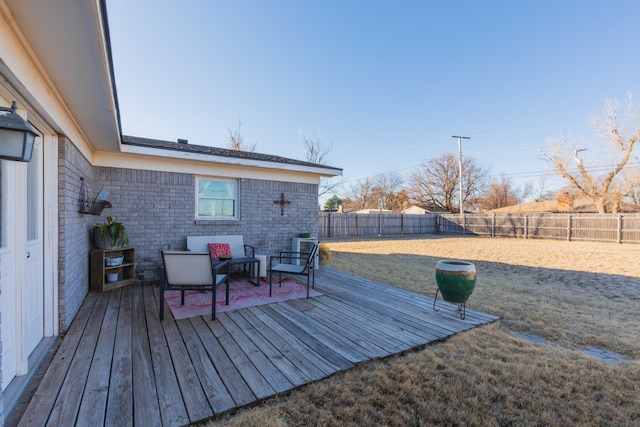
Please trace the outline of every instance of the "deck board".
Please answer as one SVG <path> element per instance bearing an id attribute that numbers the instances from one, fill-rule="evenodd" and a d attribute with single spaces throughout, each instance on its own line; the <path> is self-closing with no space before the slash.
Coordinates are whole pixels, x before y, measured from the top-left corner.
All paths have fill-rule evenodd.
<path id="1" fill-rule="evenodd" d="M 111 380 L 108 386 L 108 402 L 105 420 L 105 425 L 131 425 L 133 421 L 133 394 L 131 393 L 133 381 L 132 375 L 133 363 L 131 336 L 132 332 L 132 287 L 122 288 L 120 307 L 117 325 L 116 336 L 113 351 L 113 362 L 111 366 Z M 102 327 L 106 327 L 106 316 Z M 86 425 L 96 425 L 94 422 Z"/>
<path id="2" fill-rule="evenodd" d="M 229 312 L 229 318 L 234 322 L 236 327 L 243 331 L 250 340 L 258 355 L 262 357 L 276 368 L 278 373 L 287 381 L 278 380 L 281 384 L 281 392 L 290 389 L 294 386 L 300 385 L 308 382 L 308 378 L 292 363 L 282 354 L 280 350 L 276 347 L 249 322 L 240 314 L 236 312 Z M 265 369 L 260 372 L 266 373 Z"/>
<path id="3" fill-rule="evenodd" d="M 225 412 L 236 407 L 232 398 L 218 374 L 212 361 L 207 354 L 192 323 L 187 318 L 176 322 L 191 358 L 192 363 L 191 367 L 198 377 L 206 397 L 213 412 L 217 414 Z"/>
<path id="4" fill-rule="evenodd" d="M 45 425 L 50 416 L 51 412 L 73 359 L 84 330 L 97 300 L 98 294 L 94 293 L 90 293 L 86 298 L 76 316 L 58 350 L 54 359 L 47 370 L 36 392 L 19 423 L 19 426 L 40 426 Z"/>
<path id="5" fill-rule="evenodd" d="M 264 380 L 270 386 L 269 389 L 279 393 L 292 388 L 293 386 L 274 364 L 268 356 L 269 347 L 263 348 L 263 340 L 259 338 L 255 344 L 247 333 L 251 331 L 246 331 L 239 327 L 232 319 L 233 313 L 229 313 L 222 317 L 220 322 L 224 327 L 229 335 L 233 337 L 239 349 L 243 352 L 254 367 L 257 373 L 251 372 L 251 375 L 259 375 L 260 381 Z"/>
<path id="6" fill-rule="evenodd" d="M 415 349 L 479 325 L 497 320 L 495 316 L 467 309 L 465 321 L 460 319 L 455 305 L 438 301 L 439 312 L 432 309 L 434 299 L 322 267 L 316 276 L 316 288 L 322 296 L 246 308 L 219 314 L 214 322 L 208 315 L 176 321 L 168 308 L 161 322 L 158 313 L 159 289 L 154 285 L 136 285 L 101 294 L 92 292 L 86 298 L 19 423 L 23 426 L 60 425 L 150 425 L 179 426 L 206 420 L 349 369 L 358 364 Z"/>
<path id="7" fill-rule="evenodd" d="M 260 320 L 278 337 L 285 342 L 286 348 L 290 349 L 290 353 L 298 354 L 315 367 L 323 372 L 323 376 L 329 375 L 337 370 L 337 367 L 324 358 L 304 341 L 299 339 L 296 335 L 287 330 L 284 325 L 277 322 L 266 313 L 263 307 L 251 307 L 247 311 Z"/>
<path id="8" fill-rule="evenodd" d="M 247 323 L 254 325 L 254 331 L 262 335 L 268 343 L 280 353 L 274 357 L 280 369 L 295 386 L 314 381 L 327 375 L 326 373 L 317 367 L 315 363 L 305 356 L 306 354 L 293 347 L 291 342 L 288 342 L 279 335 L 268 325 L 263 322 L 251 312 L 247 310 L 242 313 L 237 313 L 237 315 L 242 317 Z"/>
<path id="9" fill-rule="evenodd" d="M 186 425 L 189 421 L 184 399 L 176 399 L 176 396 L 182 396 L 169 349 L 169 344 L 164 333 L 164 325 L 154 313 L 158 311 L 152 286 L 143 286 L 143 292 L 149 341 L 154 374 L 158 396 L 158 401 L 162 425 Z M 173 316 L 164 316 L 170 322 Z"/>
<path id="10" fill-rule="evenodd" d="M 110 295 L 105 293 L 98 296 L 98 299 L 81 338 L 73 358 L 71 365 L 60 390 L 60 394 L 56 400 L 51 412 L 47 425 L 59 426 L 66 425 L 73 425 L 77 417 L 80 404 L 89 372 L 89 368 L 94 357 L 100 331 Z"/>
<path id="11" fill-rule="evenodd" d="M 232 398 L 238 407 L 246 405 L 258 400 L 242 377 L 236 366 L 220 343 L 209 328 L 203 317 L 198 317 L 191 320 L 208 356 L 213 362 L 221 379 Z"/>
<path id="12" fill-rule="evenodd" d="M 92 425 L 100 424 L 103 422 L 107 406 L 107 399 L 110 389 L 110 374 L 112 362 L 114 358 L 114 345 L 116 338 L 121 292 L 112 292 L 110 296 L 96 348 L 96 353 L 92 361 L 90 370 L 80 407 L 77 420 L 79 424 Z"/>
<path id="13" fill-rule="evenodd" d="M 134 415 L 134 425 L 161 425 L 161 418 L 155 378 L 148 334 L 145 305 L 142 286 L 133 286 L 132 291 L 132 301 L 133 313 L 139 314 L 132 317 L 132 334 L 131 338 L 132 356 L 135 362 L 132 371 L 132 376 Z M 153 312 L 147 315 L 153 316 Z"/>

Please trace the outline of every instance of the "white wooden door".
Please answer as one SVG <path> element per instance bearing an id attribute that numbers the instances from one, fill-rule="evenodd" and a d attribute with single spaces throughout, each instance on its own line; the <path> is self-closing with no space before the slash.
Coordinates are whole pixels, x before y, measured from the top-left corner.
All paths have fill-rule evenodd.
<path id="1" fill-rule="evenodd" d="M 0 160 L 0 289 L 0 304 L 2 316 L 1 328 L 2 338 L 2 391 L 4 391 L 9 383 L 17 373 L 18 363 L 17 335 L 18 324 L 16 316 L 16 283 L 17 279 L 16 266 L 16 242 L 14 228 L 16 222 L 17 204 L 16 190 L 15 185 L 9 185 L 15 180 L 16 172 L 16 163 Z"/>
<path id="2" fill-rule="evenodd" d="M 25 375 L 28 371 L 28 357 L 44 336 L 44 259 L 43 230 L 43 163 L 42 138 L 38 138 L 31 163 L 1 161 L 0 206 L 0 304 L 2 311 L 1 331 L 2 335 L 2 391 L 6 388 L 16 375 Z"/>

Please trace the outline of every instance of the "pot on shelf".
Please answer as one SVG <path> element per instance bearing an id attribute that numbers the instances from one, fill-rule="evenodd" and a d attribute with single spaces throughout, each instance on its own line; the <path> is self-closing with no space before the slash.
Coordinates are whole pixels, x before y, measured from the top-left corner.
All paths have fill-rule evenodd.
<path id="1" fill-rule="evenodd" d="M 120 222 L 113 221 L 112 217 L 108 216 L 104 224 L 97 223 L 93 225 L 93 237 L 94 247 L 97 249 L 102 249 L 106 250 L 111 249 L 120 248 L 129 244 L 128 235 L 125 226 Z"/>
<path id="2" fill-rule="evenodd" d="M 109 238 L 103 239 L 102 233 L 99 229 L 95 228 L 93 230 L 93 238 L 94 248 L 97 249 L 107 250 L 116 249 L 122 248 L 125 244 L 124 245 L 124 240 L 122 236 L 116 239 L 115 244 Z"/>

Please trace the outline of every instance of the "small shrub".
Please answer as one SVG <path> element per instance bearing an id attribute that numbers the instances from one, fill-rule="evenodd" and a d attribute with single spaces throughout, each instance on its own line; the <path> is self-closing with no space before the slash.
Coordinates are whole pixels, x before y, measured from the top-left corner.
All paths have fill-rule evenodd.
<path id="1" fill-rule="evenodd" d="M 331 251 L 328 246 L 324 244 L 320 244 L 319 247 L 319 256 L 321 264 L 328 264 L 331 260 Z"/>

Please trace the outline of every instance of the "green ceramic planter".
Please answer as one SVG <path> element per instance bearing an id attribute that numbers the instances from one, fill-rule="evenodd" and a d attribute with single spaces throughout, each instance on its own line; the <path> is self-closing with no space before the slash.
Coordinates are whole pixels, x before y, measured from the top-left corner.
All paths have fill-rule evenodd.
<path id="1" fill-rule="evenodd" d="M 437 262 L 436 271 L 436 282 L 444 300 L 453 303 L 464 304 L 472 293 L 476 283 L 476 272 L 475 265 L 469 261 L 451 260 L 442 260 Z"/>

